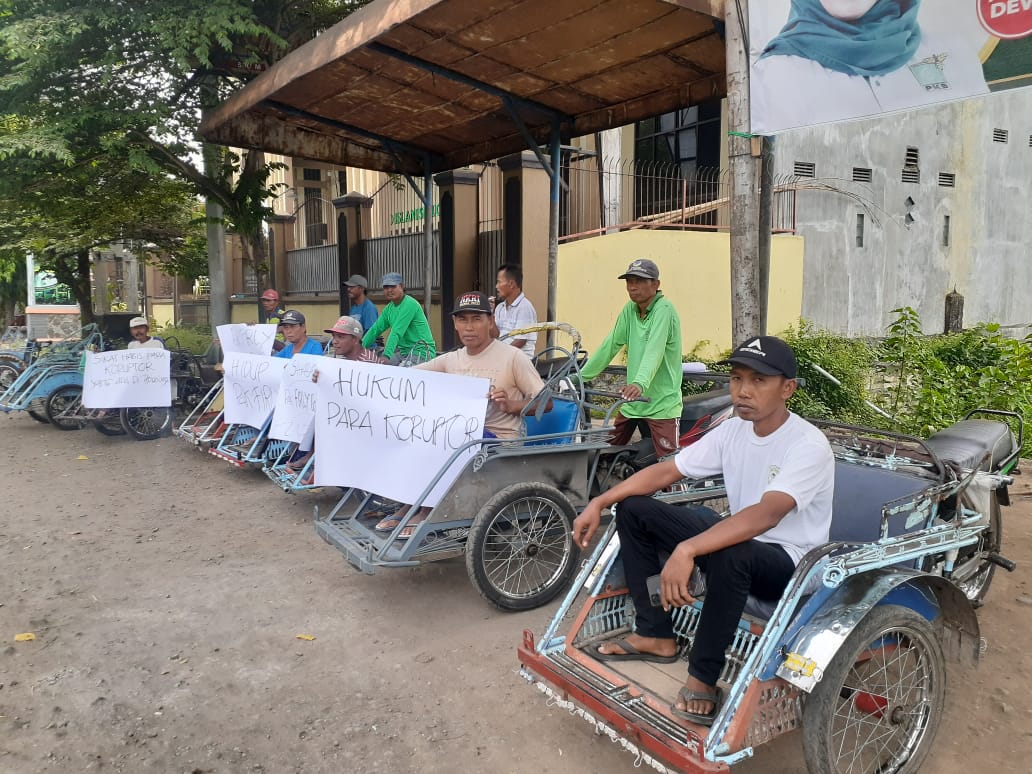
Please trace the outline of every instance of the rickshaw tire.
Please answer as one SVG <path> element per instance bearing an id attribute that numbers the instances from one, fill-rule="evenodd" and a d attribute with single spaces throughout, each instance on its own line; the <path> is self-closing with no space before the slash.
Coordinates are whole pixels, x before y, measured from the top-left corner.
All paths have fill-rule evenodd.
<path id="1" fill-rule="evenodd" d="M 153 409 L 144 409 L 124 408 L 120 410 L 120 416 L 123 427 L 127 433 L 137 440 L 155 440 L 164 435 L 170 430 L 173 423 L 172 418 L 172 408 L 158 407 Z M 166 416 L 159 429 L 144 432 L 135 427 L 130 416 L 130 412 L 135 411 L 147 411 L 145 410 L 166 411 Z"/>
<path id="2" fill-rule="evenodd" d="M 545 605 L 568 587 L 578 569 L 579 550 L 572 538 L 571 529 L 577 512 L 566 496 L 556 488 L 540 482 L 520 482 L 506 487 L 491 497 L 474 517 L 465 548 L 465 558 L 468 575 L 473 585 L 486 600 L 501 610 L 514 612 L 533 609 Z M 485 556 L 493 527 L 506 508 L 515 505 L 521 501 L 534 501 L 551 506 L 549 516 L 558 516 L 557 523 L 549 524 L 547 531 L 554 539 L 562 535 L 562 562 L 540 587 L 523 594 L 513 594 L 493 582 L 485 564 Z"/>
<path id="3" fill-rule="evenodd" d="M 71 419 L 61 418 L 60 414 L 67 408 L 69 400 L 73 402 L 81 399 L 82 387 L 76 384 L 66 384 L 55 389 L 46 399 L 45 410 L 48 421 L 55 427 L 64 431 L 81 430 L 86 424 L 85 420 L 75 418 Z"/>
<path id="4" fill-rule="evenodd" d="M 17 366 L 14 361 L 0 361 L 0 393 L 3 392 L 18 379 L 24 369 Z"/>
<path id="5" fill-rule="evenodd" d="M 29 416 L 38 422 L 49 425 L 50 421 L 46 414 L 45 407 L 45 399 L 42 398 L 32 399 L 26 409 Z"/>
<path id="6" fill-rule="evenodd" d="M 872 715 L 879 730 L 886 716 L 898 712 L 901 718 L 924 716 L 924 725 L 917 734 L 902 732 L 904 750 L 888 750 L 884 740 L 884 729 L 871 747 L 895 756 L 907 755 L 901 766 L 891 770 L 896 774 L 916 774 L 931 750 L 943 715 L 946 689 L 947 666 L 941 643 L 941 633 L 936 626 L 914 610 L 896 605 L 877 605 L 853 630 L 835 654 L 814 690 L 804 700 L 802 716 L 804 754 L 809 774 L 836 774 L 854 770 L 849 766 L 839 767 L 835 759 L 848 745 L 842 740 L 848 738 L 845 732 L 836 735 L 834 721 L 838 711 L 862 713 L 863 717 L 856 724 L 870 727 Z M 891 632 L 903 630 L 914 647 L 918 647 L 927 669 L 928 684 L 910 693 L 922 697 L 921 713 L 914 712 L 913 708 L 900 706 L 890 713 L 888 698 L 874 691 L 864 691 L 862 682 L 852 691 L 846 681 L 855 665 L 870 669 L 875 657 L 860 658 L 867 654 L 869 644 L 882 639 Z M 890 724 L 903 724 L 891 717 L 884 725 L 890 729 Z M 862 771 L 877 770 L 872 766 L 861 766 Z M 897 687 L 898 682 L 887 688 Z"/>
<path id="7" fill-rule="evenodd" d="M 92 420 L 93 425 L 96 430 L 103 435 L 111 437 L 125 435 L 126 431 L 121 422 L 120 413 L 115 410 L 108 410 L 111 412 L 105 417 Z"/>

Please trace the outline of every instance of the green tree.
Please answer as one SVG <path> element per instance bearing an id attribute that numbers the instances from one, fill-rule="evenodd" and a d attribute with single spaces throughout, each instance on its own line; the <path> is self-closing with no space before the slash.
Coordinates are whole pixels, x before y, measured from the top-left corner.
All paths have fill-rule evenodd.
<path id="1" fill-rule="evenodd" d="M 268 184 L 270 168 L 261 152 L 236 154 L 227 149 L 201 145 L 196 132 L 201 115 L 292 49 L 361 7 L 366 0 L 142 0 L 132 3 L 99 3 L 94 0 L 0 0 L 0 119 L 9 129 L 0 133 L 0 157 L 28 159 L 45 157 L 73 165 L 81 155 L 77 147 L 84 134 L 94 140 L 96 153 L 120 153 L 135 170 L 166 171 L 221 208 L 225 223 L 241 237 L 245 257 L 262 278 L 267 268 L 263 222 L 269 211 L 265 203 L 274 192 Z"/>

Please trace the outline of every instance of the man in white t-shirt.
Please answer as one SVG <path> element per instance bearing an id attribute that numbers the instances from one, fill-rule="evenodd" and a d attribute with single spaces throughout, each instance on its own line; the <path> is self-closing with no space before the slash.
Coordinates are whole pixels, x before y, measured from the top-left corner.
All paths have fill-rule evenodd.
<path id="1" fill-rule="evenodd" d="M 146 318 L 138 316 L 130 319 L 129 330 L 132 340 L 128 342 L 127 349 L 144 348 L 150 348 L 165 349 L 164 341 L 157 337 L 151 337 L 149 334 L 149 323 Z"/>
<path id="2" fill-rule="evenodd" d="M 670 459 L 648 467 L 592 500 L 573 524 L 574 539 L 585 548 L 599 526 L 601 510 L 618 503 L 617 526 L 629 591 L 636 608 L 635 633 L 599 644 L 589 652 L 601 660 L 640 660 L 671 663 L 679 659 L 669 609 L 690 604 L 689 582 L 695 565 L 705 572 L 708 590 L 689 660 L 688 678 L 671 710 L 675 715 L 700 725 L 711 725 L 721 697 L 717 681 L 749 594 L 768 601 L 780 598 L 799 560 L 807 551 L 829 541 L 834 479 L 834 457 L 826 437 L 816 428 L 788 410 L 786 402 L 796 390 L 796 359 L 788 345 L 776 337 L 760 336 L 738 347 L 725 362 L 732 366 L 730 388 L 737 415 Z M 654 500 L 650 495 L 683 478 L 702 478 L 724 475 L 731 515 L 723 519 L 707 508 L 678 506 Z M 661 606 L 652 606 L 645 579 L 659 573 Z M 661 552 L 671 554 L 664 565 L 660 560 Z"/>
<path id="3" fill-rule="evenodd" d="M 496 292 L 491 323 L 491 333 L 495 338 L 506 337 L 503 342 L 523 352 L 529 358 L 533 358 L 535 353 L 537 333 L 521 334 L 517 337 L 507 337 L 513 331 L 537 325 L 537 314 L 532 304 L 522 291 L 523 272 L 520 266 L 513 264 L 504 264 L 498 271 L 496 279 Z"/>

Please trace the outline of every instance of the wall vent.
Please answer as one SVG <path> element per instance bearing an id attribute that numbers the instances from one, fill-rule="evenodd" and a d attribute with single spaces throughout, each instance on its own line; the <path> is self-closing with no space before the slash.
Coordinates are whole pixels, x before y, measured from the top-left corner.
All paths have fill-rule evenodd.
<path id="1" fill-rule="evenodd" d="M 872 168 L 853 167 L 852 172 L 852 180 L 855 182 L 868 183 L 872 183 Z"/>
<path id="2" fill-rule="evenodd" d="M 1007 143 L 1009 134 L 1008 130 L 996 128 L 993 131 L 993 142 L 1000 143 Z"/>
<path id="3" fill-rule="evenodd" d="M 941 172 L 938 176 L 938 185 L 941 187 L 947 187 L 951 188 L 955 187 L 956 174 Z"/>
<path id="4" fill-rule="evenodd" d="M 906 150 L 905 157 L 904 166 L 919 166 L 919 149 L 915 147 L 910 147 L 908 146 Z"/>
<path id="5" fill-rule="evenodd" d="M 1029 139 L 1029 147 L 1032 148 L 1032 134 L 1030 134 Z"/>
<path id="6" fill-rule="evenodd" d="M 919 151 L 917 147 L 908 146 L 906 149 L 903 169 L 901 179 L 905 183 L 920 183 L 919 157 Z"/>
<path id="7" fill-rule="evenodd" d="M 865 227 L 865 217 L 863 213 L 858 213 L 856 219 L 856 239 L 855 237 L 856 246 L 861 248 L 864 247 Z"/>
<path id="8" fill-rule="evenodd" d="M 808 178 L 815 178 L 815 162 L 804 162 L 796 161 L 794 164 L 794 173 L 797 177 Z"/>
<path id="9" fill-rule="evenodd" d="M 920 171 L 916 168 L 905 167 L 902 172 L 901 179 L 903 183 L 911 183 L 915 184 L 920 182 Z"/>

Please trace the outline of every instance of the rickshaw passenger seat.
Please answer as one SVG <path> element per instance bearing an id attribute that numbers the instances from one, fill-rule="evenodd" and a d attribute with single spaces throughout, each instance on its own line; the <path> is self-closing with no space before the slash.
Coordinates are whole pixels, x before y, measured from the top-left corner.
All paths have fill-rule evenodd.
<path id="1" fill-rule="evenodd" d="M 572 440 L 572 434 L 578 429 L 580 416 L 580 407 L 578 403 L 562 398 L 554 397 L 552 401 L 552 409 L 538 418 L 528 413 L 525 418 L 526 437 L 562 433 L 571 433 L 567 437 L 535 441 L 529 440 L 524 444 L 530 446 L 571 444 Z"/>
<path id="2" fill-rule="evenodd" d="M 830 539 L 849 543 L 877 541 L 880 536 L 882 506 L 887 502 L 916 495 L 932 483 L 927 479 L 899 471 L 836 460 L 835 484 Z M 907 513 L 899 513 L 890 518 L 889 536 L 896 536 L 915 529 L 906 527 Z"/>

